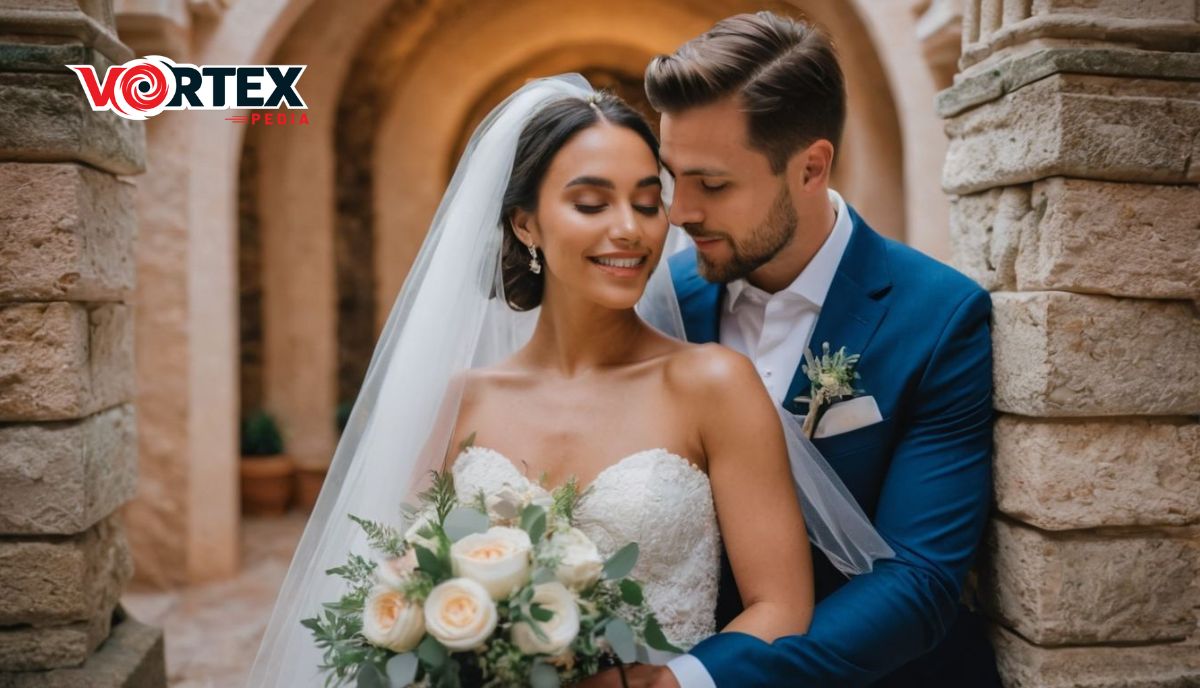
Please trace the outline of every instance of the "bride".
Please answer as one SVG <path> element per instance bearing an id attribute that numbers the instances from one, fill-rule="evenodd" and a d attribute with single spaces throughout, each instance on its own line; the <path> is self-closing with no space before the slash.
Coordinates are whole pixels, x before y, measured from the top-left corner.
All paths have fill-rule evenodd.
<path id="1" fill-rule="evenodd" d="M 401 505 L 429 469 L 449 466 L 460 494 L 492 493 L 528 480 L 554 487 L 573 477 L 586 489 L 577 509 L 578 524 L 607 557 L 626 542 L 639 542 L 642 554 L 633 575 L 645 584 L 647 602 L 674 643 L 687 648 L 713 633 L 723 543 L 745 608 L 725 629 L 770 640 L 806 631 L 814 605 L 808 533 L 846 572 L 864 571 L 885 547 L 791 419 L 776 408 L 748 359 L 717 345 L 685 344 L 664 256 L 669 231 L 655 137 L 641 116 L 615 96 L 593 92 L 579 76 L 534 80 L 490 114 L 471 140 L 383 334 L 316 508 L 296 553 L 250 678 L 250 686 L 318 685 L 320 656 L 298 620 L 337 595 L 337 582 L 322 573 L 365 544 L 346 514 L 395 522 Z"/>

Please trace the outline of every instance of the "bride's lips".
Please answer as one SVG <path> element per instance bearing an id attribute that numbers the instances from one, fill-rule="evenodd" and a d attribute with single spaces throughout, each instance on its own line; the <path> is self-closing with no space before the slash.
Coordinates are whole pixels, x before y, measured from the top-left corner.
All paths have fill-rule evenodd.
<path id="1" fill-rule="evenodd" d="M 598 268 L 608 274 L 619 277 L 630 278 L 640 275 L 648 263 L 649 254 L 633 253 L 612 253 L 595 256 L 589 256 L 588 260 Z"/>

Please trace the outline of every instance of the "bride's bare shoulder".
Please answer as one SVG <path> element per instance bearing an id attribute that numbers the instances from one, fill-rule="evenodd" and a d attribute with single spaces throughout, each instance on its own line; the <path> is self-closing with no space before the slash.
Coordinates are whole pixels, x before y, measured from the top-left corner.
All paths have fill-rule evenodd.
<path id="1" fill-rule="evenodd" d="M 762 389 L 762 383 L 752 362 L 745 356 L 729 348 L 713 343 L 703 344 L 690 344 L 681 348 L 670 356 L 665 367 L 666 383 L 671 387 L 685 393 L 698 395 L 702 398 L 710 394 L 736 394 Z"/>

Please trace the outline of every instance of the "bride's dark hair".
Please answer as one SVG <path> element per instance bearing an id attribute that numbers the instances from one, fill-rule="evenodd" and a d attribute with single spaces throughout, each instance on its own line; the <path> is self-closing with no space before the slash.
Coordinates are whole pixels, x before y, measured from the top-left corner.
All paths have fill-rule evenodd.
<path id="1" fill-rule="evenodd" d="M 578 133 L 601 122 L 628 128 L 642 137 L 658 161 L 659 153 L 658 141 L 645 119 L 622 99 L 608 92 L 599 92 L 588 98 L 566 98 L 546 106 L 531 118 L 519 136 L 511 177 L 503 199 L 501 214 L 501 226 L 504 233 L 501 266 L 505 297 L 511 308 L 525 312 L 540 305 L 544 287 L 544 275 L 529 271 L 530 255 L 528 248 L 516 237 L 512 225 L 513 214 L 518 208 L 530 212 L 536 211 L 540 186 L 555 155 Z"/>

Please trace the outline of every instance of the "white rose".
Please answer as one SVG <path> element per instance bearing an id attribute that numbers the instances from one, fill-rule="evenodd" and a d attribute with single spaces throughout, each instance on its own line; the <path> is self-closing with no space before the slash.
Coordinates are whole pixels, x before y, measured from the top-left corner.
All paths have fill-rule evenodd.
<path id="1" fill-rule="evenodd" d="M 512 640 L 523 653 L 531 654 L 559 655 L 567 650 L 578 634 L 580 627 L 580 617 L 574 596 L 562 583 L 552 582 L 535 586 L 532 602 L 553 613 L 551 620 L 537 623 L 547 639 L 540 639 L 528 622 L 516 622 L 512 628 Z"/>
<path id="2" fill-rule="evenodd" d="M 501 488 L 485 498 L 488 516 L 494 522 L 507 523 L 511 524 L 516 520 L 527 502 L 527 495 L 506 482 Z"/>
<path id="3" fill-rule="evenodd" d="M 429 633 L 452 652 L 472 650 L 482 646 L 488 639 L 496 627 L 498 620 L 498 611 L 487 590 L 477 582 L 464 578 L 454 578 L 434 587 L 424 605 L 426 627 Z"/>
<path id="4" fill-rule="evenodd" d="M 530 484 L 528 503 L 548 510 L 552 507 L 554 502 L 553 495 L 543 487 L 537 484 Z"/>
<path id="5" fill-rule="evenodd" d="M 559 563 L 554 572 L 557 579 L 569 588 L 576 591 L 585 589 L 595 583 L 602 574 L 604 562 L 596 546 L 583 532 L 576 528 L 570 528 L 553 532 L 549 540 L 549 553 L 551 557 L 558 559 Z"/>
<path id="6" fill-rule="evenodd" d="M 420 534 L 423 529 L 436 524 L 436 516 L 433 512 L 425 511 L 417 515 L 412 525 L 409 527 L 404 536 L 405 541 L 411 546 L 420 546 L 435 554 L 438 552 L 439 546 L 436 538 L 430 538 Z"/>
<path id="7" fill-rule="evenodd" d="M 839 385 L 838 379 L 833 373 L 824 373 L 819 376 L 819 381 L 822 387 L 829 388 L 833 388 Z"/>
<path id="8" fill-rule="evenodd" d="M 371 644 L 400 653 L 408 652 L 417 646 L 425 634 L 425 622 L 422 608 L 418 605 L 411 604 L 401 592 L 385 586 L 377 586 L 371 591 L 364 605 L 362 633 Z"/>
<path id="9" fill-rule="evenodd" d="M 399 588 L 407 577 L 416 569 L 418 564 L 415 549 L 409 548 L 403 556 L 386 559 L 379 562 L 376 568 L 376 577 L 379 582 L 392 588 Z"/>
<path id="10" fill-rule="evenodd" d="M 489 593 L 493 600 L 502 600 L 529 581 L 530 575 L 532 545 L 528 534 L 520 529 L 504 527 L 492 527 L 487 532 L 468 535 L 452 545 L 450 552 L 454 575 L 469 578 L 481 584 Z"/>

